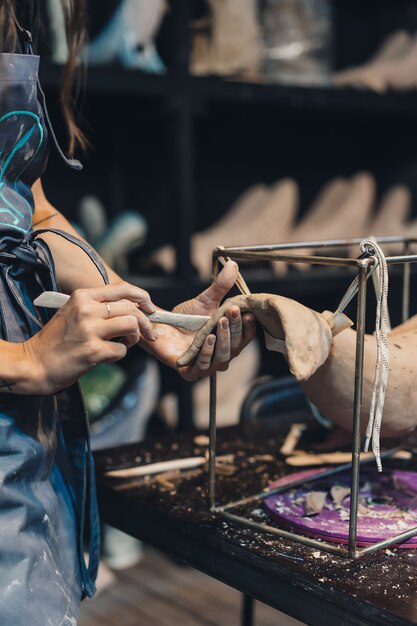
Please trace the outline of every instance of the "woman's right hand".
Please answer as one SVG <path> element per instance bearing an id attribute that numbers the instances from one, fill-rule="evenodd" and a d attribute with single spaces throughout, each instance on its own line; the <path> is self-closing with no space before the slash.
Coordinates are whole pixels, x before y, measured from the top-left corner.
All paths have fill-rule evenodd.
<path id="1" fill-rule="evenodd" d="M 148 341 L 155 341 L 157 336 L 145 314 L 156 311 L 147 292 L 126 282 L 122 282 L 91 289 L 81 289 L 74 291 L 68 301 L 37 334 L 22 344 L 26 357 L 29 362 L 34 383 L 34 393 L 42 395 L 53 394 L 73 383 L 98 363 L 118 361 L 126 355 L 128 349 L 137 343 L 142 335 Z"/>

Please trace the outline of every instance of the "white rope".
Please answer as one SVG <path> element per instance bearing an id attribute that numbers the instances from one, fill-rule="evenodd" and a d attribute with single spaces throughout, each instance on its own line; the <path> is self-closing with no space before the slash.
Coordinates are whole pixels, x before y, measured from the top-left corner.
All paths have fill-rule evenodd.
<path id="1" fill-rule="evenodd" d="M 372 448 L 376 461 L 378 471 L 382 471 L 380 451 L 380 436 L 381 424 L 389 371 L 389 350 L 387 334 L 390 329 L 388 309 L 388 270 L 384 253 L 376 242 L 370 239 L 361 241 L 360 247 L 363 253 L 373 257 L 375 261 L 368 274 L 368 279 L 374 272 L 378 272 L 378 279 L 374 281 L 377 303 L 375 333 L 377 348 L 377 354 L 369 418 L 366 432 L 365 451 L 367 451 L 372 440 Z M 342 299 L 335 313 L 342 312 L 358 292 L 359 280 L 357 276 L 352 282 Z"/>
<path id="2" fill-rule="evenodd" d="M 376 460 L 378 471 L 382 471 L 380 452 L 380 435 L 383 411 L 389 372 L 389 348 L 387 334 L 389 329 L 388 314 L 388 270 L 384 254 L 378 244 L 371 240 L 361 241 L 361 250 L 372 249 L 379 278 L 375 285 L 377 302 L 375 332 L 377 351 L 375 373 L 372 391 L 371 404 L 364 449 L 366 453 L 372 441 L 372 450 Z"/>

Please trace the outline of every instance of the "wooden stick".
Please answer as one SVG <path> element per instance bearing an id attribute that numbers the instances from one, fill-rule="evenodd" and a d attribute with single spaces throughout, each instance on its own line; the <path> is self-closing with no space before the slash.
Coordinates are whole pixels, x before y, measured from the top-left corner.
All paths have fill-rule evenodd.
<path id="1" fill-rule="evenodd" d="M 194 468 L 202 466 L 206 463 L 206 457 L 190 457 L 188 458 L 177 459 L 153 463 L 146 465 L 133 467 L 117 470 L 112 470 L 105 473 L 106 476 L 116 478 L 124 478 L 137 477 L 156 474 L 173 470 L 188 469 Z"/>
<path id="2" fill-rule="evenodd" d="M 308 426 L 304 423 L 292 423 L 290 430 L 286 437 L 279 452 L 285 456 L 288 456 L 293 453 L 300 439 L 302 433 Z"/>
<path id="3" fill-rule="evenodd" d="M 352 458 L 352 452 L 336 452 L 332 453 L 310 454 L 308 453 L 286 457 L 286 463 L 294 467 L 317 466 L 327 464 L 338 464 L 349 463 Z M 412 453 L 406 450 L 398 450 L 389 457 L 395 459 L 408 460 L 412 457 Z M 361 461 L 372 458 L 373 456 L 373 452 L 369 452 L 367 453 L 361 453 L 360 458 Z"/>
<path id="4" fill-rule="evenodd" d="M 249 295 L 252 293 L 251 292 L 243 277 L 239 271 L 238 275 L 235 283 L 241 294 L 245 295 Z M 224 266 L 225 266 L 227 262 L 232 260 L 228 257 L 217 257 L 219 258 L 219 262 Z"/>

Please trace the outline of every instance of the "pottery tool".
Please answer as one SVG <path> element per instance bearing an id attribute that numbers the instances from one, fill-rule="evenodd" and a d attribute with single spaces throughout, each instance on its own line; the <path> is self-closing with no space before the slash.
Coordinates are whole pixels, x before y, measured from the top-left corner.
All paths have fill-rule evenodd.
<path id="1" fill-rule="evenodd" d="M 204 465 L 207 461 L 206 457 L 191 457 L 187 458 L 177 459 L 153 463 L 147 465 L 130 467 L 124 469 L 107 471 L 105 475 L 112 478 L 127 478 L 158 474 L 169 471 L 196 468 Z"/>
<path id="2" fill-rule="evenodd" d="M 151 314 L 144 313 L 152 323 L 164 324 L 178 327 L 186 330 L 195 331 L 199 330 L 207 321 L 211 319 L 210 316 L 196 315 L 190 315 L 175 313 L 167 311 L 156 311 Z M 65 305 L 70 296 L 62 293 L 51 291 L 45 291 L 33 301 L 33 305 L 47 308 L 58 309 Z"/>
<path id="3" fill-rule="evenodd" d="M 304 535 L 337 543 L 347 543 L 349 534 L 349 519 L 351 475 L 350 471 L 345 471 L 331 477 L 317 478 L 322 469 L 300 471 L 290 475 L 291 481 L 306 479 L 304 483 L 283 492 L 265 497 L 264 504 L 269 515 L 281 525 L 295 529 Z M 361 473 L 359 489 L 359 502 L 357 536 L 358 545 L 366 546 L 411 529 L 417 525 L 417 472 L 386 468 L 383 475 L 373 468 L 365 468 Z M 413 537 L 398 547 L 405 548 L 417 548 L 417 537 Z M 284 486 L 289 477 L 287 476 L 268 486 L 272 489 Z"/>
<path id="4" fill-rule="evenodd" d="M 191 469 L 204 466 L 208 461 L 208 455 L 196 457 L 188 457 L 153 463 L 146 465 L 136 466 L 115 470 L 106 471 L 105 475 L 112 478 L 130 478 L 157 474 L 170 471 Z M 227 466 L 231 464 L 234 459 L 234 455 L 220 455 L 216 460 L 218 467 L 227 470 Z"/>

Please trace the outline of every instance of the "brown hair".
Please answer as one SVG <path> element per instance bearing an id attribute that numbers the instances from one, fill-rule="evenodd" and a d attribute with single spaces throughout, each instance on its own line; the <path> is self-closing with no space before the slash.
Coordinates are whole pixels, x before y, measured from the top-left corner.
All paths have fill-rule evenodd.
<path id="1" fill-rule="evenodd" d="M 76 73 L 78 53 L 83 44 L 86 42 L 86 11 L 85 0 L 68 0 L 64 3 L 64 9 L 66 17 L 68 44 L 69 56 L 63 72 L 61 94 L 61 104 L 69 135 L 69 153 L 72 157 L 78 144 L 82 149 L 86 149 L 88 143 L 83 133 L 79 127 L 74 116 L 74 105 L 80 93 L 80 88 L 82 76 L 82 72 L 77 72 L 77 83 L 75 93 L 73 89 L 74 79 Z"/>
<path id="2" fill-rule="evenodd" d="M 89 144 L 77 123 L 74 113 L 74 105 L 80 92 L 80 86 L 83 72 L 77 70 L 77 64 L 78 52 L 86 40 L 86 0 L 61 0 L 66 20 L 69 56 L 62 75 L 61 94 L 60 98 L 62 109 L 68 132 L 69 140 L 69 153 L 71 157 L 78 145 L 84 150 Z M 17 6 L 17 1 L 22 2 L 22 0 L 0 0 L 0 41 L 2 50 L 14 50 L 17 42 L 17 31 L 13 19 L 13 4 Z M 74 90 L 74 78 L 77 78 L 76 86 Z"/>

